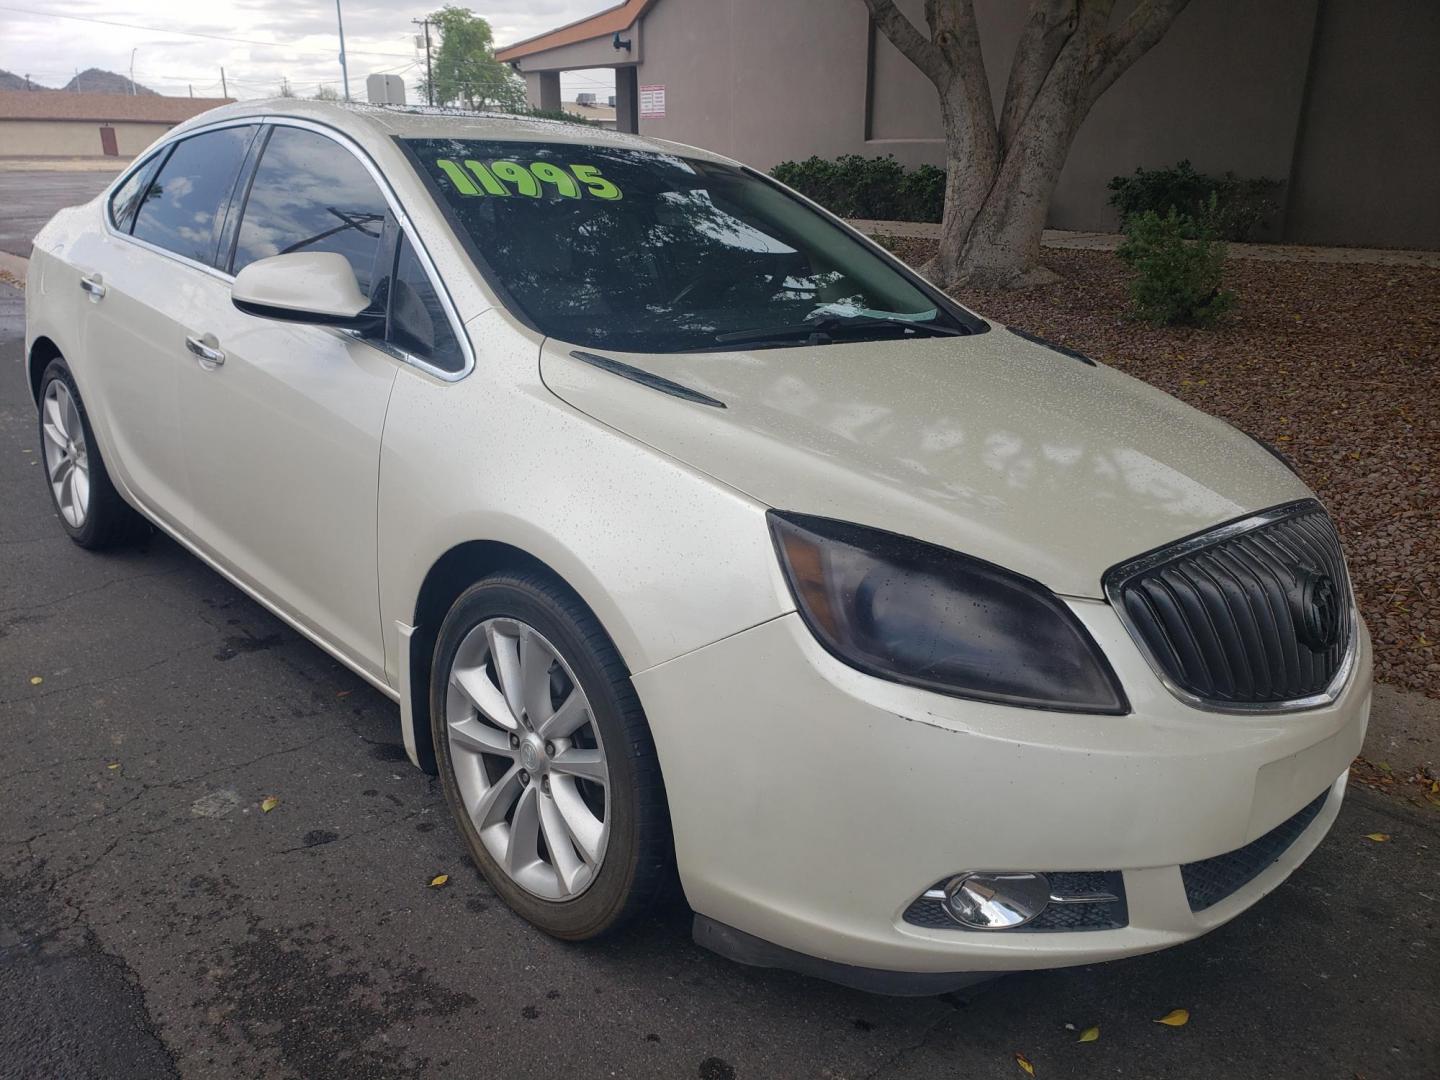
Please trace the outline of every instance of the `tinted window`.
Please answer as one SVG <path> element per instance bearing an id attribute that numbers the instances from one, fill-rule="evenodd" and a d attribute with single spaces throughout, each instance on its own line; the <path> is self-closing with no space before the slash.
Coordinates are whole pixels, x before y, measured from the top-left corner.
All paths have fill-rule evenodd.
<path id="1" fill-rule="evenodd" d="M 233 273 L 259 259 L 292 251 L 341 253 L 350 262 L 362 292 L 369 296 L 378 277 L 375 268 L 387 207 L 378 187 L 362 164 L 348 150 L 320 134 L 297 128 L 275 127 L 263 152 L 241 222 L 233 264 Z"/>
<path id="2" fill-rule="evenodd" d="M 154 172 L 159 159 L 163 157 L 161 153 L 133 172 L 112 195 L 110 202 L 111 221 L 123 232 L 128 232 L 133 222 L 135 213 L 139 205 L 140 197 Z"/>
<path id="3" fill-rule="evenodd" d="M 460 371 L 464 366 L 464 358 L 444 308 L 437 293 L 408 240 L 402 237 L 391 293 L 389 339 L 392 344 L 446 371 Z"/>
<path id="4" fill-rule="evenodd" d="M 856 238 L 772 183 L 731 165 L 612 145 L 429 139 L 406 140 L 490 274 L 537 329 L 571 343 L 647 352 L 721 347 L 743 335 L 751 347 L 806 343 L 815 320 L 831 324 L 830 336 L 892 338 L 966 330 L 911 278 Z"/>
<path id="5" fill-rule="evenodd" d="M 199 262 L 210 264 L 217 240 L 219 226 L 255 128 L 250 126 L 211 131 L 179 142 L 146 193 L 135 222 L 132 235 Z"/>

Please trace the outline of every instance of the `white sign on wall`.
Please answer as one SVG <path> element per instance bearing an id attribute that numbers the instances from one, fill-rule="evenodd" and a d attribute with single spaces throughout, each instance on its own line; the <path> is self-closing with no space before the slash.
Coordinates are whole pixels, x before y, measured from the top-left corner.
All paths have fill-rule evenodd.
<path id="1" fill-rule="evenodd" d="M 662 84 L 639 85 L 639 118 L 664 118 L 666 114 L 666 86 Z"/>

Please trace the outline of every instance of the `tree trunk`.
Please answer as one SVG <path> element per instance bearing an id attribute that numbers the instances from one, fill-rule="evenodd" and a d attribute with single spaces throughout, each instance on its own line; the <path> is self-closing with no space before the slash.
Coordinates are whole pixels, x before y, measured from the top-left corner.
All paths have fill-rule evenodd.
<path id="1" fill-rule="evenodd" d="M 972 0 L 925 0 L 926 35 L 899 10 L 893 0 L 864 0 L 876 25 L 938 89 L 946 146 L 946 193 L 938 251 L 922 270 L 943 289 L 1028 286 L 1057 280 L 1040 262 L 1041 239 L 1050 203 L 1075 133 L 1095 101 L 1138 58 L 1158 41 L 1189 0 L 1138 0 L 1116 28 L 1109 25 L 1117 0 L 1034 0 L 1012 64 L 1000 121 L 996 123 Z"/>

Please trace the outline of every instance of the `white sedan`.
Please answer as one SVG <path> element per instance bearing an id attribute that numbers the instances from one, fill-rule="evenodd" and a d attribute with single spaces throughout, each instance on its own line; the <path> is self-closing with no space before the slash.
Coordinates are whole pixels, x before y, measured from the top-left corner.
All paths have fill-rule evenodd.
<path id="1" fill-rule="evenodd" d="M 460 836 L 494 888 L 521 915 L 557 938 L 587 940 L 646 910 L 677 873 L 702 943 L 733 957 L 899 994 L 946 990 L 990 973 L 1109 960 L 1187 941 L 1239 914 L 1294 871 L 1333 823 L 1368 720 L 1372 658 L 1332 521 L 1280 457 L 1244 434 L 1108 367 L 967 311 L 840 221 L 759 173 L 692 147 L 549 121 L 283 100 L 226 106 L 173 129 L 90 204 L 60 212 L 37 237 L 27 291 L 27 355 L 47 476 L 61 524 L 79 545 L 103 549 L 158 527 L 399 703 L 400 735 L 414 764 L 439 773 Z"/>

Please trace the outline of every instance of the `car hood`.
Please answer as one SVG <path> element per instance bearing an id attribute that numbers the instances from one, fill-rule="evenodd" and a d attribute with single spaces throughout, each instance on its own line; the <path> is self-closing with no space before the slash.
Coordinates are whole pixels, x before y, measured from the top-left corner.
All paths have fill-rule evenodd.
<path id="1" fill-rule="evenodd" d="M 1069 596 L 1102 597 L 1102 573 L 1128 557 L 1250 512 L 1310 494 L 1301 481 L 1252 438 L 1111 367 L 1088 364 L 995 326 L 990 332 L 971 336 L 713 353 L 641 354 L 606 352 L 603 356 L 717 399 L 724 409 L 676 397 L 573 357 L 571 347 L 549 339 L 542 348 L 541 376 L 554 394 L 588 415 L 775 508 L 837 518 L 923 539 L 1012 569 Z"/>

